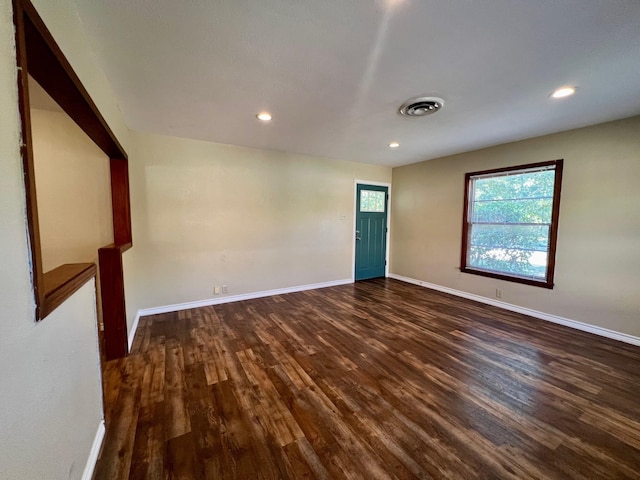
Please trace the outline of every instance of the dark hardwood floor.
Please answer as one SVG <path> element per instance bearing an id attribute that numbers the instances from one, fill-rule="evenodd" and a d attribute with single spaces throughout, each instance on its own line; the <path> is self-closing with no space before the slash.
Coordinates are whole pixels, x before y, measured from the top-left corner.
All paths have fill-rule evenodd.
<path id="1" fill-rule="evenodd" d="M 640 479 L 640 348 L 627 345 L 488 306 L 392 280 L 378 280 L 142 318 L 130 357 L 106 364 L 107 435 L 95 475 L 95 479 L 384 479 L 389 478 L 510 479 Z"/>

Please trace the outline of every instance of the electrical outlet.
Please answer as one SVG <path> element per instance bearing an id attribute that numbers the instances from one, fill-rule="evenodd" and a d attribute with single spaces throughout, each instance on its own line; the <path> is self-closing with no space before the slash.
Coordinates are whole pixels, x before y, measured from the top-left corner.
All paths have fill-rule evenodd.
<path id="1" fill-rule="evenodd" d="M 228 294 L 228 285 L 222 285 L 222 293 L 226 294 L 227 292 Z"/>
<path id="2" fill-rule="evenodd" d="M 220 286 L 214 286 L 214 295 L 219 295 L 221 293 L 221 289 Z"/>
<path id="3" fill-rule="evenodd" d="M 500 289 L 496 289 L 496 297 L 498 298 L 502 298 L 503 296 L 503 291 Z"/>

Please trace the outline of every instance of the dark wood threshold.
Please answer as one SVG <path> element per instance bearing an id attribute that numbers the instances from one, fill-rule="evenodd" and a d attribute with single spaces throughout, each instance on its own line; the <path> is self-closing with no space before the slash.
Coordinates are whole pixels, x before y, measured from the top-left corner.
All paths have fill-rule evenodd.
<path id="1" fill-rule="evenodd" d="M 96 277 L 96 265 L 93 263 L 75 263 L 73 264 L 64 264 L 48 272 L 43 275 L 44 290 L 44 302 L 42 314 L 43 319 L 92 278 Z"/>

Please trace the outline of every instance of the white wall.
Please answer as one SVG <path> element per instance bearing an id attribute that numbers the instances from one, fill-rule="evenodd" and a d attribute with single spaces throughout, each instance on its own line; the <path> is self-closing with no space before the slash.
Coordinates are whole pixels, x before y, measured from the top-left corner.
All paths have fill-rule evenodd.
<path id="1" fill-rule="evenodd" d="M 93 282 L 87 284 L 41 323 L 34 323 L 34 303 L 30 281 L 25 210 L 25 198 L 20 151 L 20 125 L 18 112 L 13 18 L 10 0 L 0 0 L 0 147 L 0 217 L 2 221 L 0 246 L 0 386 L 0 479 L 80 479 L 101 417 L 101 401 L 99 381 L 95 302 Z M 117 134 L 127 132 L 106 83 L 89 51 L 72 0 L 36 0 L 35 7 L 42 11 L 44 19 L 83 81 Z"/>
<path id="2" fill-rule="evenodd" d="M 504 302 L 640 337 L 640 187 L 640 116 L 628 119 L 546 136 L 393 169 L 392 216 L 393 221 L 390 271 L 395 274 L 494 299 L 496 287 L 502 289 Z M 549 290 L 459 272 L 462 224 L 464 173 L 556 159 L 565 159 L 564 165 L 554 290 Z"/>
<path id="3" fill-rule="evenodd" d="M 130 323 L 137 309 L 203 300 L 212 298 L 214 285 L 227 284 L 231 295 L 347 279 L 352 277 L 354 179 L 384 182 L 392 180 L 390 168 L 152 135 L 135 134 L 133 154 L 136 160 L 130 164 L 134 249 L 124 262 Z"/>
<path id="4" fill-rule="evenodd" d="M 112 221 L 109 159 L 66 113 L 36 109 L 31 109 L 33 148 L 43 268 L 45 272 L 66 263 L 97 262 L 97 249 L 113 242 L 113 226 Z"/>
<path id="5" fill-rule="evenodd" d="M 0 479 L 81 479 L 99 423 L 102 418 L 102 405 L 95 305 L 95 287 L 93 280 L 85 285 L 37 326 L 27 315 L 13 322 L 3 316 L 3 334 L 0 340 L 0 378 L 2 382 L 0 420 Z"/>

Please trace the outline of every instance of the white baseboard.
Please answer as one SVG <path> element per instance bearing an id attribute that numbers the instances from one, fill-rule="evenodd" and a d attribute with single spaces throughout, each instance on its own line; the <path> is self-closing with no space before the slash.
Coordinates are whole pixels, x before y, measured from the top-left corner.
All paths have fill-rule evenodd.
<path id="1" fill-rule="evenodd" d="M 343 279 L 340 280 L 311 284 L 283 288 L 222 297 L 170 305 L 142 309 L 138 310 L 131 329 L 128 335 L 129 349 L 130 350 L 134 340 L 140 317 L 150 315 L 173 312 L 195 308 L 222 304 L 240 301 L 266 297 L 309 290 L 349 284 L 353 283 L 353 279 Z"/>
<path id="2" fill-rule="evenodd" d="M 138 311 L 135 317 L 134 321 L 130 330 L 128 334 L 128 351 L 130 352 L 132 347 L 136 331 L 137 331 L 138 325 L 141 315 L 140 311 Z"/>
<path id="3" fill-rule="evenodd" d="M 100 452 L 106 431 L 103 419 L 99 424 L 86 464 L 82 477 L 82 480 L 92 480 L 93 475 L 95 468 Z"/>
<path id="4" fill-rule="evenodd" d="M 562 317 L 542 312 L 477 295 L 431 283 L 391 273 L 387 277 L 434 290 L 450 294 L 515 312 L 587 332 L 633 345 L 640 346 L 640 337 L 638 337 L 593 325 Z"/>

